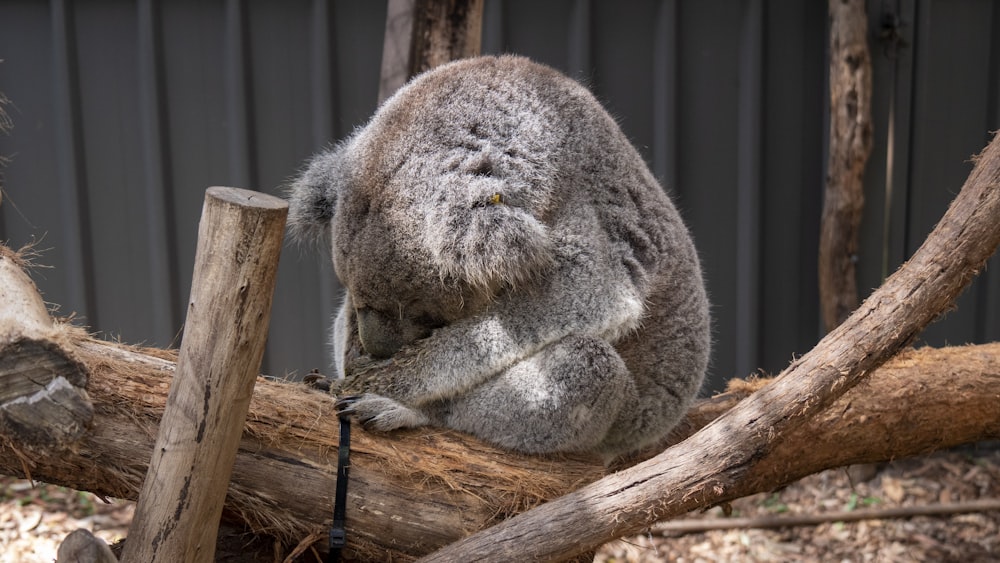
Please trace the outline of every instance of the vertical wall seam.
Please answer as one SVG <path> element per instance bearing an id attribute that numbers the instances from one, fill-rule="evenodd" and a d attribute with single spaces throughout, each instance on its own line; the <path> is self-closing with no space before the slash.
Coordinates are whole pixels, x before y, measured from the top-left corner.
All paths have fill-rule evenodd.
<path id="1" fill-rule="evenodd" d="M 507 43 L 505 34 L 503 0 L 484 0 L 483 26 L 482 39 L 482 51 L 484 54 L 489 53 L 500 53 L 504 51 Z"/>
<path id="2" fill-rule="evenodd" d="M 314 152 L 334 140 L 340 119 L 336 112 L 337 105 L 335 97 L 335 78 L 337 74 L 334 53 L 334 28 L 331 9 L 327 0 L 313 0 L 312 6 L 311 39 L 310 47 L 311 67 L 310 85 L 311 91 L 311 129 Z M 318 267 L 320 306 L 323 312 L 322 316 L 325 322 L 332 322 L 337 309 L 335 304 L 337 283 L 331 267 Z M 319 328 L 325 334 L 329 327 L 325 325 Z"/>
<path id="3" fill-rule="evenodd" d="M 246 3 L 242 0 L 227 0 L 225 8 L 225 82 L 227 106 L 226 120 L 228 133 L 229 181 L 237 187 L 254 190 L 259 189 L 256 171 L 253 161 L 256 149 L 253 104 L 252 62 L 249 44 L 248 17 Z"/>
<path id="4" fill-rule="evenodd" d="M 913 78 L 914 0 L 883 0 L 880 6 L 869 10 L 869 29 L 872 36 L 880 32 L 883 17 L 891 14 L 899 18 L 900 25 L 898 30 L 903 36 L 902 42 L 892 47 L 892 43 L 876 42 L 872 51 L 873 66 L 877 61 L 878 56 L 888 60 L 892 74 L 888 89 L 889 104 L 887 120 L 886 172 L 884 189 L 886 212 L 882 220 L 887 222 L 883 234 L 884 253 L 883 274 L 887 276 L 899 264 L 906 260 L 909 254 L 907 247 L 909 226 L 910 172 L 910 161 L 912 150 L 913 89 L 915 85 Z M 882 91 L 879 84 L 874 84 L 873 96 L 878 97 Z"/>
<path id="5" fill-rule="evenodd" d="M 737 175 L 736 244 L 737 275 L 736 340 L 736 373 L 748 373 L 757 368 L 759 352 L 760 296 L 760 223 L 762 119 L 763 107 L 763 34 L 765 5 L 763 0 L 748 0 L 744 5 L 740 50 L 737 137 Z"/>
<path id="6" fill-rule="evenodd" d="M 335 112 L 336 104 L 334 86 L 334 78 L 336 74 L 333 41 L 333 32 L 330 7 L 326 0 L 313 0 L 312 5 L 310 69 L 311 105 L 311 130 L 313 143 L 317 149 L 333 140 L 339 119 Z"/>
<path id="7" fill-rule="evenodd" d="M 178 260 L 176 249 L 176 232 L 171 174 L 168 125 L 164 73 L 160 7 L 157 0 L 139 0 L 137 8 L 139 126 L 143 163 L 142 169 L 147 238 L 150 274 L 150 305 L 152 313 L 152 333 L 158 345 L 169 346 L 180 325 L 181 308 L 179 295 Z"/>
<path id="8" fill-rule="evenodd" d="M 653 145 L 652 150 L 653 172 L 668 191 L 675 194 L 683 195 L 678 183 L 677 161 L 678 115 L 678 86 L 679 82 L 678 69 L 678 9 L 677 0 L 662 0 L 659 6 L 654 34 L 653 70 L 651 69 L 653 81 L 653 102 L 652 106 L 653 130 Z"/>
<path id="9" fill-rule="evenodd" d="M 63 274 L 69 302 L 83 309 L 81 311 L 63 311 L 64 314 L 81 313 L 89 326 L 95 327 L 99 324 L 94 273 L 93 236 L 91 228 L 86 161 L 83 139 L 83 125 L 76 53 L 75 23 L 72 4 L 66 0 L 52 0 L 50 4 L 53 45 L 53 72 L 54 124 L 56 143 L 56 162 L 60 221 L 63 228 L 60 244 L 66 249 L 65 256 L 67 261 Z"/>
<path id="10" fill-rule="evenodd" d="M 591 22 L 592 6 L 590 0 L 574 0 L 570 7 L 567 48 L 567 66 L 568 74 L 578 79 L 588 80 L 593 74 L 592 61 L 592 35 Z"/>
<path id="11" fill-rule="evenodd" d="M 894 0 L 891 7 L 901 20 L 900 31 L 904 37 L 902 45 L 897 46 L 892 62 L 893 71 L 891 124 L 892 130 L 892 149 L 891 162 L 887 162 L 887 168 L 891 166 L 892 173 L 891 200 L 886 203 L 889 213 L 889 238 L 885 243 L 889 253 L 889 262 L 886 266 L 886 276 L 897 265 L 905 261 L 909 255 L 907 245 L 909 226 L 910 174 L 910 160 L 912 155 L 913 107 L 913 78 L 915 61 L 912 46 L 915 39 L 913 17 L 915 13 L 914 2 Z"/>
<path id="12" fill-rule="evenodd" d="M 904 259 L 908 258 L 916 249 L 911 247 L 914 243 L 912 230 L 914 222 L 913 217 L 916 200 L 913 193 L 913 187 L 916 128 L 916 118 L 918 111 L 918 96 L 920 83 L 922 79 L 922 71 L 918 62 L 924 34 L 929 33 L 930 21 L 930 2 L 915 2 L 914 16 L 912 24 L 913 31 L 911 44 L 913 65 L 911 71 L 910 83 L 908 87 L 911 93 L 909 111 L 906 117 L 909 123 L 907 140 L 906 161 L 906 180 L 902 190 L 898 190 L 904 198 L 904 219 L 902 244 L 904 251 Z M 894 166 L 897 171 L 902 167 Z"/>
<path id="13" fill-rule="evenodd" d="M 997 269 L 1000 265 L 1000 259 L 995 255 L 980 272 L 977 288 L 975 315 L 974 338 L 976 342 L 991 342 L 1000 337 L 1000 323 L 997 319 L 996 311 L 1000 305 L 1000 284 Z M 995 133 L 1000 127 L 1000 8 L 995 3 L 991 5 L 990 53 L 988 73 L 987 114 L 987 126 L 989 130 L 984 134 L 983 146 L 989 143 Z"/>

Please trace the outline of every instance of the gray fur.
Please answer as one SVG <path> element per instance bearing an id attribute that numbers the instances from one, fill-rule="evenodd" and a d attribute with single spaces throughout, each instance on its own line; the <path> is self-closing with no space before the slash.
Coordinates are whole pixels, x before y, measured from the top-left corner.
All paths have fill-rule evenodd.
<path id="1" fill-rule="evenodd" d="M 454 428 L 511 449 L 527 452 L 592 451 L 610 458 L 656 441 L 678 422 L 701 385 L 710 349 L 708 305 L 696 252 L 679 214 L 615 122 L 584 87 L 553 70 L 523 58 L 504 56 L 457 61 L 419 76 L 389 99 L 368 123 L 343 144 L 314 158 L 290 190 L 292 232 L 329 240 L 336 272 L 348 292 L 334 326 L 335 349 L 341 409 L 375 431 L 431 424 Z"/>

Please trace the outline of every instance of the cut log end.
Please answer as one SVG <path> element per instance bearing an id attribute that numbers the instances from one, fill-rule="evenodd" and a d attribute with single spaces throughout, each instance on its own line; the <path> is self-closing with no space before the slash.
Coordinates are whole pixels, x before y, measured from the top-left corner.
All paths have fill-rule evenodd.
<path id="1" fill-rule="evenodd" d="M 286 201 L 280 198 L 259 192 L 240 188 L 216 186 L 207 189 L 206 191 L 209 198 L 236 205 L 246 208 L 267 209 L 277 210 L 286 208 L 288 204 Z"/>
<path id="2" fill-rule="evenodd" d="M 0 346 L 0 426 L 4 436 L 24 450 L 57 452 L 70 447 L 84 434 L 91 423 L 94 413 L 93 406 L 85 389 L 88 379 L 86 367 L 67 353 L 61 346 L 49 341 L 30 339 L 19 339 Z"/>
<path id="3" fill-rule="evenodd" d="M 23 254 L 0 245 L 0 429 L 3 439 L 23 451 L 56 453 L 72 446 L 86 431 L 93 417 L 94 409 L 85 389 L 89 378 L 88 368 L 70 351 L 69 342 L 77 329 L 53 321 L 38 290 L 24 270 L 28 263 Z"/>

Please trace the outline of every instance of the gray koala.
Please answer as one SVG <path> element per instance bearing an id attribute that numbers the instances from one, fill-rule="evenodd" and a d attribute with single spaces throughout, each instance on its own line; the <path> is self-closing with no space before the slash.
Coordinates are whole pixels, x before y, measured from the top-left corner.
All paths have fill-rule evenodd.
<path id="1" fill-rule="evenodd" d="M 335 272 L 348 291 L 333 328 L 336 369 L 342 379 L 335 383 L 340 413 L 354 416 L 366 429 L 380 431 L 427 425 L 454 428 L 506 448 L 530 453 L 581 451 L 600 453 L 608 460 L 658 440 L 678 422 L 702 384 L 710 347 L 708 304 L 695 248 L 675 208 L 619 127 L 584 87 L 552 69 L 519 57 L 501 56 L 456 61 L 418 76 L 385 102 L 368 124 L 338 146 L 313 158 L 291 186 L 289 222 L 294 235 L 322 240 L 331 247 Z"/>

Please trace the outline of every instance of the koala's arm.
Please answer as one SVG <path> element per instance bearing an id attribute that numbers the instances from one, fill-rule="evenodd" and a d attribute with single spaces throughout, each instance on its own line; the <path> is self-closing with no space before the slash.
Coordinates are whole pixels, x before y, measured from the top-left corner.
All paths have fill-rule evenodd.
<path id="1" fill-rule="evenodd" d="M 586 240 L 575 236 L 556 241 L 552 268 L 539 274 L 542 278 L 540 286 L 524 291 L 513 291 L 499 299 L 489 310 L 438 329 L 429 337 L 404 348 L 389 361 L 374 365 L 348 377 L 341 386 L 341 392 L 368 392 L 386 396 L 418 408 L 432 401 L 461 395 L 503 370 L 533 355 L 546 346 L 571 334 L 612 339 L 636 327 L 643 310 L 642 297 L 621 264 L 609 263 L 603 240 Z"/>

